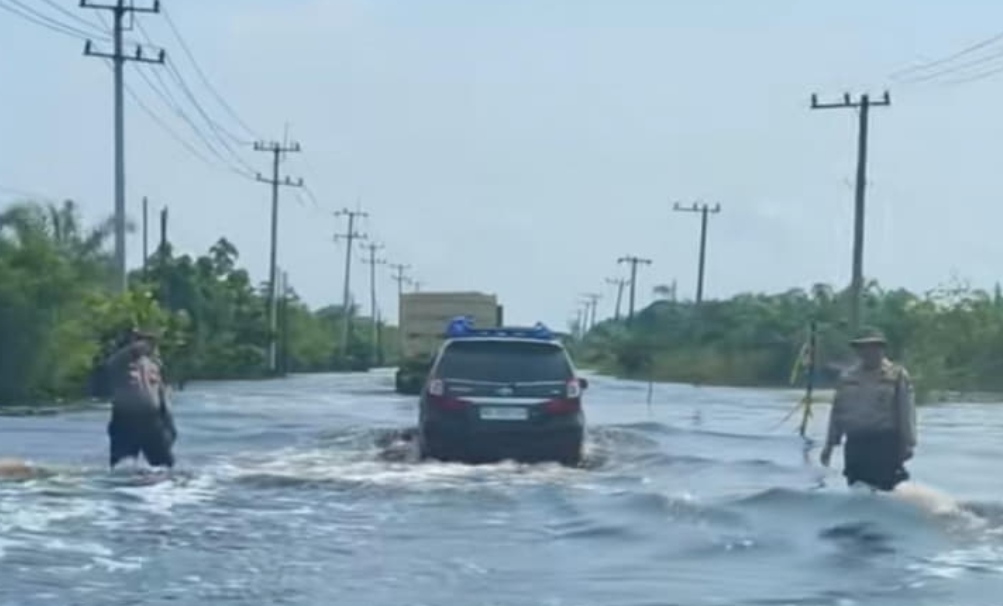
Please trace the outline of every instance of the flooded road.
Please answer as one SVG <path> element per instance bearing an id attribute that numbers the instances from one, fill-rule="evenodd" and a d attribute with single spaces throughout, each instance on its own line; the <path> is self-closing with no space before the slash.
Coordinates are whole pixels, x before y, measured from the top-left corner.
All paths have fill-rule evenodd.
<path id="1" fill-rule="evenodd" d="M 179 469 L 172 480 L 152 485 L 137 485 L 132 474 L 106 472 L 105 412 L 85 412 L 54 417 L 0 418 L 0 457 L 23 457 L 56 469 L 55 476 L 26 482 L 0 481 L 0 605 L 251 604 L 434 606 L 886 605 L 997 606 L 1003 602 L 1003 492 L 995 460 L 1003 459 L 1003 405 L 960 405 L 921 409 L 919 454 L 911 469 L 916 479 L 951 494 L 980 516 L 978 521 L 937 518 L 888 497 L 848 493 L 837 472 L 818 468 L 816 448 L 807 463 L 793 421 L 778 429 L 777 423 L 794 403 L 789 393 L 656 385 L 650 407 L 646 403 L 647 385 L 594 377 L 586 398 L 589 425 L 587 469 L 505 464 L 477 467 L 381 457 L 380 435 L 415 423 L 415 398 L 392 395 L 389 373 L 304 376 L 276 382 L 194 385 L 176 397 Z M 827 411 L 820 406 L 811 433 L 821 436 Z"/>

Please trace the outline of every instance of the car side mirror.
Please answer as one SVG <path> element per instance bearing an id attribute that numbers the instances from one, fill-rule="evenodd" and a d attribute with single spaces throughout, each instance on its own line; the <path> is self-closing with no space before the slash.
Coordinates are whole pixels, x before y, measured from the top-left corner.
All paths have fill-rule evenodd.
<path id="1" fill-rule="evenodd" d="M 580 387 L 584 390 L 588 388 L 589 386 L 589 382 L 586 378 L 582 377 L 581 376 L 578 380 Z"/>

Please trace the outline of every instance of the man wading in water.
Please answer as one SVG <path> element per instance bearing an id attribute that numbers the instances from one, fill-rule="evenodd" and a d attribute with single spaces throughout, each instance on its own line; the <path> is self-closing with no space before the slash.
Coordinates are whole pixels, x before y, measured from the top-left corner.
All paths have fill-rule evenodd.
<path id="1" fill-rule="evenodd" d="M 123 458 L 137 458 L 141 452 L 150 466 L 173 467 L 174 459 L 172 450 L 177 434 L 172 415 L 168 406 L 155 337 L 132 329 L 122 341 L 119 348 L 106 359 L 105 365 L 111 385 L 112 416 L 108 425 L 110 466 L 114 468 Z"/>
<path id="2" fill-rule="evenodd" d="M 892 362 L 885 356 L 886 340 L 881 332 L 873 329 L 864 332 L 851 342 L 859 358 L 859 362 L 842 375 L 837 387 L 830 415 L 827 440 L 821 454 L 821 464 L 829 466 L 833 447 L 839 445 L 845 434 L 844 459 L 844 474 L 849 485 L 863 483 L 876 490 L 891 491 L 900 483 L 910 478 L 903 464 L 912 457 L 916 441 L 916 415 L 911 380 L 905 368 Z"/>

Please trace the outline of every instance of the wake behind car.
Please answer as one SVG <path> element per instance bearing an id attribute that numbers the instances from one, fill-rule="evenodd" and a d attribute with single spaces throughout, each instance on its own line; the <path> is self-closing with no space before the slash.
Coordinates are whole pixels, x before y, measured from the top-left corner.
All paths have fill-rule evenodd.
<path id="1" fill-rule="evenodd" d="M 588 381 L 578 377 L 570 356 L 555 335 L 541 324 L 529 328 L 507 327 L 477 329 L 469 318 L 461 317 L 448 323 L 444 342 L 437 353 L 420 399 L 418 437 L 423 457 L 472 463 L 487 462 L 509 459 L 528 462 L 555 461 L 568 465 L 577 465 L 581 460 L 585 426 L 582 397 Z"/>

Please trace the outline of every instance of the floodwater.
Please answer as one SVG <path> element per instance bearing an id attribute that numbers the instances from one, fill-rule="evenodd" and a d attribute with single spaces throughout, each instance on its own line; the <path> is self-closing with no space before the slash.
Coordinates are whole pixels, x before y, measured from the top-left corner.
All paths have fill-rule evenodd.
<path id="1" fill-rule="evenodd" d="M 388 458 L 378 445 L 383 432 L 415 423 L 415 399 L 393 395 L 388 372 L 366 374 L 302 376 L 275 382 L 194 385 L 176 397 L 179 468 L 170 480 L 142 486 L 131 469 L 110 474 L 105 467 L 105 412 L 88 412 L 41 418 L 0 418 L 0 457 L 23 457 L 53 469 L 54 476 L 30 481 L 0 481 L 0 605 L 239 604 L 430 606 L 890 605 L 997 606 L 1003 602 L 1003 504 L 997 460 L 1003 458 L 1003 405 L 955 405 L 921 409 L 921 444 L 911 469 L 915 479 L 955 496 L 974 515 L 942 518 L 886 496 L 848 492 L 837 472 L 817 467 L 817 447 L 807 460 L 793 421 L 776 427 L 793 403 L 791 393 L 656 385 L 649 406 L 647 385 L 594 377 L 588 394 L 588 463 L 584 469 L 508 464 L 476 467 Z M 820 406 L 811 433 L 821 435 L 827 411 Z"/>

